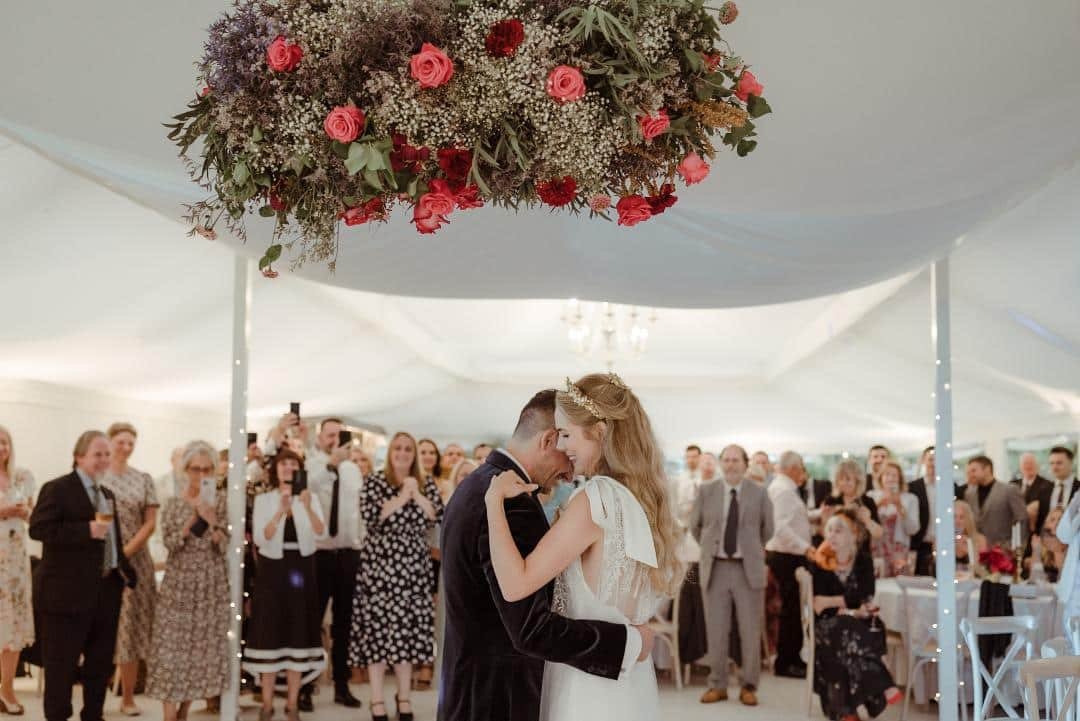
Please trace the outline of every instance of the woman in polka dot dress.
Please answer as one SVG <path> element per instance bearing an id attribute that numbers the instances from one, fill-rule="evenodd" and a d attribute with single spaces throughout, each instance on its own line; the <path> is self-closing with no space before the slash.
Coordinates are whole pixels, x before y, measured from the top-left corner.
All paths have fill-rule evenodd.
<path id="1" fill-rule="evenodd" d="M 431 578 L 431 560 L 428 537 L 429 529 L 440 520 L 443 510 L 440 494 L 433 478 L 423 476 L 418 463 L 417 443 L 411 435 L 399 431 L 391 440 L 385 468 L 366 478 L 361 503 L 361 514 L 367 528 L 367 535 L 361 551 L 353 613 L 350 665 L 368 667 L 372 690 L 372 715 L 377 720 L 388 716 L 382 690 L 387 666 L 392 666 L 397 682 L 397 712 L 401 721 L 411 721 L 412 711 L 409 696 L 413 666 L 434 661 L 434 615 Z"/>

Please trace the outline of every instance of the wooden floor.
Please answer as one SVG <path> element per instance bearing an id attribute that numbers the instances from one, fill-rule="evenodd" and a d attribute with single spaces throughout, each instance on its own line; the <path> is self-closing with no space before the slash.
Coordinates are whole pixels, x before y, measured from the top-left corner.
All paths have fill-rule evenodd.
<path id="1" fill-rule="evenodd" d="M 711 705 L 701 705 L 698 700 L 705 689 L 703 679 L 695 679 L 695 685 L 677 691 L 670 683 L 661 681 L 661 719 L 673 721 L 796 721 L 806 719 L 806 710 L 803 704 L 805 685 L 803 681 L 775 677 L 767 673 L 762 676 L 758 707 L 750 708 L 741 705 L 733 692 L 733 700 Z M 353 685 L 353 693 L 365 702 L 365 709 L 349 709 L 333 704 L 332 688 L 323 686 L 315 698 L 315 712 L 301 715 L 305 721 L 367 721 L 371 718 L 366 705 L 371 695 L 366 685 Z M 41 700 L 36 691 L 36 680 L 18 679 L 16 689 L 20 700 L 26 708 L 26 719 L 42 719 Z M 417 721 L 435 721 L 435 692 L 413 692 L 414 707 Z M 159 721 L 163 718 L 160 703 L 144 697 L 137 697 L 137 703 L 143 712 L 138 721 Z M 119 712 L 119 699 L 111 696 L 106 705 L 105 718 L 115 721 L 129 719 Z M 912 706 L 908 716 L 909 721 L 929 721 L 937 718 L 936 707 L 931 706 L 930 713 Z M 243 697 L 240 719 L 254 721 L 257 717 L 257 707 L 249 697 Z M 189 716 L 189 721 L 210 721 L 217 716 L 204 711 L 202 702 L 196 702 Z M 888 709 L 880 718 L 884 721 L 899 721 L 900 705 Z M 275 718 L 283 718 L 283 700 L 278 700 Z M 815 698 L 813 718 L 819 721 L 823 719 Z M 80 703 L 76 698 L 74 718 L 78 718 Z M 393 700 L 393 689 L 388 685 L 386 697 Z M 388 711 L 394 719 L 393 701 Z"/>

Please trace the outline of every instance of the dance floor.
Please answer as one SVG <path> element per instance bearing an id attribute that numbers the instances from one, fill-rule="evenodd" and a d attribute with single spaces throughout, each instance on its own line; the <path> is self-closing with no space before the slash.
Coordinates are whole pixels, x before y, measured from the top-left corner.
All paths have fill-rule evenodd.
<path id="1" fill-rule="evenodd" d="M 667 682 L 661 685 L 661 718 L 667 721 L 793 721 L 806 719 L 806 711 L 803 705 L 805 682 L 775 677 L 767 673 L 762 678 L 762 686 L 759 692 L 760 705 L 755 708 L 743 707 L 734 697 L 729 701 L 706 706 L 697 702 L 704 689 L 703 680 L 697 678 L 694 685 L 679 691 Z M 315 699 L 316 712 L 302 715 L 305 721 L 361 720 L 370 718 L 366 705 L 371 695 L 366 685 L 353 685 L 353 692 L 366 703 L 361 712 L 332 704 L 332 687 L 322 687 Z M 19 679 L 16 685 L 19 698 L 26 707 L 27 719 L 43 718 L 40 697 L 36 694 L 36 680 Z M 435 721 L 435 693 L 430 691 L 413 693 L 417 721 Z M 161 705 L 144 697 L 137 697 L 137 702 L 143 711 L 140 720 L 155 721 L 162 719 Z M 909 714 L 909 721 L 929 721 L 937 718 L 936 707 L 931 705 L 929 711 L 913 706 Z M 197 702 L 189 715 L 189 721 L 210 721 L 218 716 L 204 711 L 202 702 Z M 119 713 L 119 699 L 110 696 L 104 717 L 118 721 L 128 718 Z M 257 716 L 256 707 L 248 696 L 242 699 L 241 719 L 254 721 Z M 900 717 L 900 705 L 888 709 L 880 718 L 884 721 L 897 721 Z M 277 699 L 275 719 L 283 719 L 283 700 Z M 815 697 L 813 718 L 821 721 L 822 716 Z M 387 686 L 387 698 L 391 699 L 390 714 L 393 719 L 392 686 Z M 75 703 L 75 719 L 81 707 L 78 698 Z"/>

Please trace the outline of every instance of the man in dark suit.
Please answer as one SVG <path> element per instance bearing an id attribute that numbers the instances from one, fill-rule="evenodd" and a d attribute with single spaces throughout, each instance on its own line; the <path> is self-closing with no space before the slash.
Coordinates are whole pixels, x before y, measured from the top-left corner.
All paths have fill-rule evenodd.
<path id="1" fill-rule="evenodd" d="M 985 536 L 988 544 L 1011 545 L 1013 525 L 1020 524 L 1021 536 L 1021 544 L 1026 543 L 1029 535 L 1027 511 L 1019 490 L 1014 486 L 995 479 L 993 463 L 988 457 L 980 455 L 968 460 L 967 467 L 968 487 L 964 498 L 974 512 L 977 530 Z"/>
<path id="2" fill-rule="evenodd" d="M 1073 470 L 1074 452 L 1066 446 L 1056 446 L 1049 452 L 1049 462 L 1052 478 L 1053 487 L 1050 504 L 1051 508 L 1067 508 L 1073 496 L 1080 493 L 1080 482 Z"/>
<path id="3" fill-rule="evenodd" d="M 1050 509 L 1051 499 L 1054 489 L 1054 484 L 1049 480 L 1039 475 L 1039 463 L 1034 453 L 1025 453 L 1019 458 L 1020 477 L 1009 482 L 1020 489 L 1029 512 L 1030 531 L 1036 535 L 1040 532 Z"/>
<path id="4" fill-rule="evenodd" d="M 919 530 L 911 538 L 911 546 L 916 552 L 915 575 L 930 575 L 931 562 L 933 555 L 933 530 L 930 525 L 931 511 L 936 484 L 935 446 L 930 446 L 923 450 L 920 463 L 923 475 L 909 483 L 908 490 L 917 498 L 920 518 Z"/>
<path id="5" fill-rule="evenodd" d="M 101 431 L 86 431 L 75 445 L 73 472 L 44 484 L 30 519 L 29 535 L 43 544 L 43 555 L 37 569 L 35 588 L 44 615 L 43 654 L 45 673 L 44 710 L 46 721 L 66 721 L 73 712 L 71 697 L 81 656 L 83 660 L 82 673 L 83 698 L 82 721 L 100 721 L 113 659 L 123 587 L 134 587 L 135 572 L 123 554 L 113 494 L 97 482 L 109 465 L 109 443 Z"/>
<path id="6" fill-rule="evenodd" d="M 569 459 L 557 447 L 558 435 L 554 426 L 555 390 L 547 390 L 536 394 L 522 410 L 514 435 L 505 448 L 493 451 L 481 466 L 459 485 L 446 508 L 441 539 L 443 586 L 446 614 L 438 717 L 439 721 L 537 721 L 545 661 L 564 663 L 596 676 L 615 679 L 651 653 L 653 637 L 647 628 L 567 618 L 552 612 L 553 582 L 518 602 L 507 602 L 502 596 L 490 559 L 485 497 L 492 478 L 505 470 L 516 472 L 524 482 L 537 484 L 543 491 L 573 472 Z M 549 528 L 542 506 L 534 495 L 524 494 L 504 502 L 510 529 L 522 556 L 528 556 Z"/>

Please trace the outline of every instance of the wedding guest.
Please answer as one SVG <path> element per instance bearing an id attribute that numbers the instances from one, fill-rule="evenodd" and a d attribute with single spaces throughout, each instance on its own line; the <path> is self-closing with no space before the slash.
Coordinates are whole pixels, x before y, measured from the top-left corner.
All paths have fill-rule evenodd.
<path id="1" fill-rule="evenodd" d="M 935 446 L 930 446 L 922 451 L 919 467 L 921 475 L 909 484 L 909 491 L 917 497 L 919 508 L 919 530 L 911 537 L 911 546 L 916 552 L 915 575 L 931 575 L 931 569 L 936 526 L 930 521 L 935 517 L 935 510 L 937 506 L 936 489 Z"/>
<path id="2" fill-rule="evenodd" d="M 487 457 L 493 450 L 492 446 L 486 443 L 480 443 L 475 446 L 473 450 L 473 459 L 478 463 L 483 463 Z"/>
<path id="3" fill-rule="evenodd" d="M 159 505 L 154 481 L 149 474 L 129 466 L 128 461 L 135 448 L 138 432 L 129 422 L 112 423 L 107 432 L 110 444 L 110 465 L 101 483 L 115 495 L 116 511 L 121 531 L 122 554 L 129 560 L 141 582 L 124 591 L 116 643 L 115 660 L 119 671 L 122 693 L 121 712 L 129 717 L 142 713 L 133 700 L 140 661 L 145 661 L 149 654 L 156 599 L 153 561 L 147 544 L 155 528 Z"/>
<path id="4" fill-rule="evenodd" d="M 1023 453 L 1019 460 L 1020 477 L 1009 482 L 1020 490 L 1028 510 L 1030 531 L 1037 536 L 1044 524 L 1051 507 L 1051 502 L 1055 487 L 1053 483 L 1039 474 L 1039 463 L 1034 453 Z"/>
<path id="5" fill-rule="evenodd" d="M 974 514 L 969 504 L 964 501 L 955 501 L 954 509 L 955 555 L 958 569 L 970 571 L 979 563 L 980 554 L 989 549 L 989 545 L 985 536 L 977 530 Z"/>
<path id="6" fill-rule="evenodd" d="M 1071 634 L 1069 627 L 1070 620 L 1080 615 L 1080 493 L 1075 493 L 1057 525 L 1056 530 L 1057 539 L 1068 547 L 1056 588 L 1058 596 L 1065 608 L 1063 617 L 1066 628 L 1066 634 Z M 1073 648 L 1074 653 L 1080 653 L 1080 648 Z"/>
<path id="7" fill-rule="evenodd" d="M 1028 571 L 1028 577 L 1034 581 L 1044 580 L 1050 583 L 1057 583 L 1061 572 L 1065 564 L 1068 548 L 1057 536 L 1057 528 L 1064 515 L 1065 509 L 1059 508 L 1053 508 L 1048 514 L 1045 522 L 1039 534 L 1032 537 L 1031 542 L 1032 555 L 1024 561 Z"/>
<path id="8" fill-rule="evenodd" d="M 815 622 L 815 667 L 813 681 L 825 717 L 832 720 L 857 721 L 859 706 L 863 707 L 871 718 L 878 717 L 888 705 L 898 703 L 903 698 L 884 662 L 886 630 L 877 616 L 874 605 L 875 581 L 872 560 L 865 554 L 859 552 L 865 532 L 852 510 L 844 508 L 837 511 L 825 525 L 826 540 L 814 553 L 812 567 Z"/>
<path id="9" fill-rule="evenodd" d="M 866 471 L 866 486 L 869 490 L 878 486 L 877 481 L 885 462 L 893 456 L 891 452 L 885 445 L 875 444 L 869 448 Z"/>
<path id="10" fill-rule="evenodd" d="M 442 451 L 441 462 L 443 473 L 441 479 L 448 478 L 451 471 L 458 463 L 466 458 L 465 450 L 462 446 L 456 443 L 448 443 Z"/>
<path id="11" fill-rule="evenodd" d="M 13 684 L 20 652 L 34 641 L 33 614 L 31 600 L 31 572 L 27 546 L 27 524 L 33 505 L 35 482 L 29 471 L 15 466 L 13 441 L 10 432 L 0 425 L 0 714 L 22 715 L 25 711 L 15 695 Z"/>
<path id="12" fill-rule="evenodd" d="M 350 447 L 350 460 L 359 468 L 362 479 L 374 472 L 374 458 L 368 453 L 357 443 L 353 443 Z"/>
<path id="13" fill-rule="evenodd" d="M 804 566 L 815 550 L 811 543 L 811 531 L 807 506 L 800 496 L 799 489 L 806 483 L 808 476 L 801 456 L 793 451 L 786 451 L 780 456 L 777 474 L 768 488 L 768 496 L 774 512 L 774 535 L 766 544 L 767 564 L 777 582 L 782 600 L 777 646 L 777 657 L 773 665 L 777 675 L 798 678 L 806 678 L 806 664 L 801 660 L 802 630 L 799 589 L 795 574 L 796 570 Z"/>
<path id="14" fill-rule="evenodd" d="M 430 477 L 437 482 L 447 470 L 443 464 L 442 455 L 434 441 L 427 439 L 421 439 L 418 444 L 419 461 L 423 477 Z M 415 687 L 418 690 L 426 690 L 430 688 L 434 673 L 434 667 L 433 662 L 422 662 L 416 672 Z M 437 593 L 437 569 L 439 558 L 439 550 L 434 539 L 435 529 L 429 529 L 429 546 L 433 570 L 432 593 Z"/>
<path id="15" fill-rule="evenodd" d="M 326 418 L 319 424 L 313 447 L 309 449 L 305 464 L 309 487 L 327 514 L 327 533 L 316 541 L 316 562 L 318 597 L 317 615 L 322 618 L 329 603 L 332 610 L 331 633 L 331 664 L 333 675 L 335 703 L 351 709 L 361 705 L 349 688 L 351 672 L 348 662 L 348 651 L 354 583 L 362 539 L 363 528 L 360 516 L 360 501 L 363 482 L 360 470 L 349 458 L 349 447 L 340 445 L 342 422 L 337 418 Z M 315 685 L 309 682 L 300 692 L 299 711 L 313 711 L 312 693 Z"/>
<path id="16" fill-rule="evenodd" d="M 180 465 L 185 446 L 174 447 L 170 456 L 169 466 L 170 470 L 154 479 L 155 496 L 162 506 L 167 499 L 182 492 L 185 484 L 182 480 L 183 475 Z M 155 528 L 148 543 L 148 549 L 154 564 L 155 571 L 163 571 L 167 557 L 167 551 L 163 542 L 160 524 L 155 524 Z"/>
<path id="17" fill-rule="evenodd" d="M 35 575 L 43 614 L 44 714 L 47 721 L 66 721 L 72 714 L 72 690 L 77 678 L 81 681 L 83 704 L 81 716 L 88 721 L 101 719 L 108 678 L 112 670 L 123 588 L 136 585 L 135 571 L 121 550 L 121 529 L 115 512 L 116 500 L 111 490 L 100 484 L 109 466 L 110 445 L 104 432 L 93 430 L 84 432 L 75 443 L 72 472 L 44 484 L 30 518 L 29 536 L 42 543 L 42 557 Z"/>
<path id="18" fill-rule="evenodd" d="M 271 459 L 269 479 L 271 490 L 256 496 L 253 513 L 253 539 L 259 553 L 252 597 L 252 628 L 244 653 L 243 667 L 250 673 L 260 677 L 262 696 L 259 721 L 272 720 L 275 676 L 284 670 L 287 684 L 286 717 L 288 721 L 298 721 L 300 686 L 318 676 L 325 667 L 326 661 L 322 645 L 315 560 L 316 542 L 325 536 L 326 524 L 319 497 L 306 488 L 295 494 L 293 486 L 300 476 L 303 460 L 290 448 L 284 447 Z"/>
<path id="19" fill-rule="evenodd" d="M 449 502 L 454 492 L 460 484 L 462 480 L 479 467 L 479 463 L 471 459 L 462 459 L 453 467 L 446 480 L 439 483 L 439 492 L 444 508 Z"/>
<path id="20" fill-rule="evenodd" d="M 873 498 L 866 494 L 864 472 L 856 461 L 847 458 L 838 463 L 834 470 L 831 494 L 822 503 L 822 521 L 826 522 L 837 509 L 849 508 L 867 531 L 865 551 L 870 552 L 870 542 L 881 538 L 883 530 L 879 522 L 877 505 Z"/>
<path id="21" fill-rule="evenodd" d="M 767 452 L 760 450 L 753 453 L 751 457 L 751 466 L 758 465 L 765 471 L 766 478 L 764 482 L 766 486 L 770 484 L 775 475 L 775 470 L 773 465 Z"/>
<path id="22" fill-rule="evenodd" d="M 1015 524 L 1021 524 L 1021 544 L 1026 544 L 1028 533 L 1028 518 L 1022 495 L 1017 487 L 995 480 L 993 462 L 987 456 L 975 456 L 968 461 L 967 466 L 968 487 L 965 494 L 965 500 L 973 511 L 976 525 L 980 532 L 985 535 L 990 545 L 1011 546 L 1012 530 Z"/>
<path id="23" fill-rule="evenodd" d="M 741 667 L 740 702 L 748 706 L 756 706 L 761 663 L 761 622 L 764 616 L 764 593 L 766 585 L 765 544 L 773 536 L 773 510 L 765 488 L 744 479 L 748 457 L 742 446 L 730 445 L 720 453 L 724 472 L 722 481 L 702 486 L 691 514 L 690 529 L 701 548 L 699 563 L 708 641 L 709 688 L 700 699 L 705 704 L 728 700 L 728 666 L 733 607 L 736 617 L 741 649 Z"/>
<path id="24" fill-rule="evenodd" d="M 192 700 L 217 698 L 228 688 L 228 668 L 229 594 L 226 555 L 228 544 L 226 492 L 214 490 L 213 502 L 202 492 L 203 480 L 214 478 L 216 452 L 204 441 L 193 441 L 184 448 L 180 465 L 182 476 L 188 480 L 181 493 L 170 497 L 160 511 L 160 527 L 169 553 L 156 607 L 148 664 L 146 695 L 162 701 L 165 721 L 186 719 Z"/>
<path id="25" fill-rule="evenodd" d="M 1073 497 L 1080 493 L 1080 482 L 1073 471 L 1074 452 L 1065 446 L 1057 446 L 1051 449 L 1049 456 L 1049 464 L 1053 478 L 1054 488 L 1050 503 L 1050 507 L 1068 507 Z"/>
<path id="26" fill-rule="evenodd" d="M 440 479 L 443 475 L 443 469 L 441 452 L 435 442 L 427 438 L 418 440 L 419 465 L 425 477 L 429 476 L 434 479 Z"/>
<path id="27" fill-rule="evenodd" d="M 747 478 L 761 486 L 765 486 L 769 479 L 769 473 L 764 465 L 759 463 L 751 462 L 747 471 Z"/>
<path id="28" fill-rule="evenodd" d="M 883 530 L 882 535 L 872 543 L 872 549 L 875 564 L 881 567 L 880 577 L 891 577 L 914 573 L 914 567 L 908 568 L 908 554 L 911 547 L 911 537 L 918 531 L 920 521 L 917 497 L 908 491 L 901 466 L 895 461 L 890 459 L 883 464 L 878 477 L 879 487 L 868 494 L 877 504 L 878 518 Z"/>
<path id="29" fill-rule="evenodd" d="M 372 688 L 371 711 L 376 720 L 387 718 L 383 691 L 387 665 L 393 668 L 397 684 L 396 704 L 399 720 L 411 721 L 413 714 L 410 699 L 412 667 L 434 661 L 434 614 L 431 584 L 431 560 L 428 530 L 441 519 L 443 508 L 438 489 L 432 476 L 421 471 L 417 443 L 409 433 L 397 432 L 391 440 L 385 467 L 365 480 L 361 510 L 369 534 L 362 549 L 353 608 L 353 633 L 350 651 L 350 663 L 355 666 L 367 665 Z"/>

